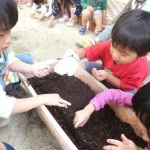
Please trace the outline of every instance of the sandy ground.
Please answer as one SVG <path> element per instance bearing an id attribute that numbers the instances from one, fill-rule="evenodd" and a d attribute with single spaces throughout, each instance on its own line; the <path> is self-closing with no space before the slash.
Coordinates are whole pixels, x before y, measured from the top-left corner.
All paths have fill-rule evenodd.
<path id="1" fill-rule="evenodd" d="M 75 42 L 84 37 L 80 35 L 78 33 L 79 26 L 77 25 L 73 27 L 68 27 L 63 23 L 56 22 L 55 26 L 51 29 L 47 28 L 47 20 L 40 21 L 35 19 L 31 19 L 29 16 L 30 8 L 28 8 L 23 4 L 18 4 L 19 14 L 19 20 L 17 24 L 12 31 L 12 41 L 11 46 L 14 52 L 19 53 L 25 52 L 29 52 L 33 57 L 37 61 L 41 61 L 53 58 L 61 57 L 64 52 L 69 48 L 77 49 Z M 27 113 L 16 115 L 11 117 L 11 121 L 8 127 L 0 129 L 0 139 L 4 140 L 14 146 L 16 150 L 59 150 L 61 149 L 59 145 L 44 123 L 40 119 L 34 110 Z M 84 38 L 86 39 L 90 39 L 96 35 L 92 34 L 89 30 Z"/>

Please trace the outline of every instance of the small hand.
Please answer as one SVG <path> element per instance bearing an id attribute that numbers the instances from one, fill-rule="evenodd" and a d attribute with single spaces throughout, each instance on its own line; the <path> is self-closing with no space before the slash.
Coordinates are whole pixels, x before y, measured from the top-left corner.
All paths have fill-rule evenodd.
<path id="1" fill-rule="evenodd" d="M 107 75 L 110 74 L 104 70 L 98 70 L 95 68 L 92 69 L 92 74 L 97 80 L 102 81 L 106 79 L 107 79 Z"/>
<path id="2" fill-rule="evenodd" d="M 81 127 L 85 125 L 88 120 L 90 116 L 84 109 L 79 111 L 78 110 L 75 114 L 74 121 L 73 123 L 75 128 Z"/>
<path id="3" fill-rule="evenodd" d="M 138 149 L 134 142 L 126 138 L 124 134 L 122 134 L 121 137 L 122 141 L 112 139 L 108 139 L 107 142 L 111 144 L 111 145 L 104 146 L 103 149 L 104 150 L 138 150 Z"/>
<path id="4" fill-rule="evenodd" d="M 33 74 L 37 77 L 41 78 L 42 77 L 49 75 L 51 71 L 51 67 L 48 65 L 44 65 L 43 63 L 43 65 L 39 63 L 38 65 L 38 63 L 33 65 L 32 66 L 33 70 L 32 68 L 33 72 Z"/>
<path id="5" fill-rule="evenodd" d="M 46 101 L 45 105 L 54 106 L 63 107 L 68 108 L 68 106 L 71 106 L 71 103 L 67 101 L 62 99 L 59 95 L 60 94 L 47 94 L 45 95 L 47 99 L 47 103 Z"/>

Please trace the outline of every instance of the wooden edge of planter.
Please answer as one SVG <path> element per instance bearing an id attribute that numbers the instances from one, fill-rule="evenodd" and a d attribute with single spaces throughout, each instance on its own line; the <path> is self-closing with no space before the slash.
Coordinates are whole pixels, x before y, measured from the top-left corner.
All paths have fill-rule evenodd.
<path id="1" fill-rule="evenodd" d="M 77 148 L 63 130 L 51 114 L 45 106 L 41 106 L 37 108 L 36 109 L 36 110 L 41 119 L 43 120 L 49 129 L 56 138 L 56 139 L 60 145 L 64 150 L 77 150 Z M 113 109 L 117 117 L 122 121 L 130 124 L 134 130 L 136 134 L 142 138 L 143 138 L 143 134 L 137 121 L 137 117 L 136 119 L 134 113 L 131 108 L 127 107 L 123 107 L 115 105 L 110 105 L 112 104 L 108 105 Z M 84 83 L 88 84 L 91 88 L 96 94 L 101 92 L 107 89 L 104 85 L 97 80 L 80 66 L 79 66 L 77 70 L 74 75 L 76 77 L 83 81 Z M 27 76 L 25 76 L 21 74 L 19 74 L 21 80 L 24 84 L 26 88 L 32 95 L 33 96 L 37 95 L 36 93 L 30 84 L 27 80 L 28 77 L 31 77 L 31 75 Z M 48 62 L 52 68 L 55 66 L 58 61 L 59 60 L 56 60 L 52 61 L 46 61 L 46 63 Z"/>

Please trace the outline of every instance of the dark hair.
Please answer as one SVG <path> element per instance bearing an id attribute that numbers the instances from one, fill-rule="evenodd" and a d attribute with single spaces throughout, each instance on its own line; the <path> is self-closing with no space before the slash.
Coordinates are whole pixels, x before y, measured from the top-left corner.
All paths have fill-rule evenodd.
<path id="1" fill-rule="evenodd" d="M 38 5 L 46 3 L 45 2 L 45 0 L 33 0 L 34 3 Z"/>
<path id="2" fill-rule="evenodd" d="M 146 128 L 148 133 L 149 139 L 150 137 L 150 82 L 148 82 L 148 83 L 139 89 L 135 94 L 132 99 L 133 110 L 134 110 L 136 114 L 139 118 L 140 120 Z"/>
<path id="3" fill-rule="evenodd" d="M 120 16 L 116 23 L 115 24 L 112 30 L 112 43 L 113 47 L 117 48 L 119 46 L 125 50 L 128 50 L 136 52 L 138 56 L 145 56 L 149 51 L 150 53 L 150 13 L 142 10 L 133 10 L 128 12 L 127 12 Z"/>
<path id="4" fill-rule="evenodd" d="M 14 27 L 18 20 L 18 14 L 17 5 L 15 0 L 0 0 L 0 31 L 6 31 Z"/>

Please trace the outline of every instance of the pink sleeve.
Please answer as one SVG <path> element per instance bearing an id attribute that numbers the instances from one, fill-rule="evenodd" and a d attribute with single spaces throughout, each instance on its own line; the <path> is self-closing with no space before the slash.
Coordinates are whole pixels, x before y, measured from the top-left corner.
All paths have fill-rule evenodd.
<path id="1" fill-rule="evenodd" d="M 95 106 L 96 110 L 97 111 L 104 107 L 107 104 L 116 104 L 122 106 L 132 106 L 132 100 L 133 94 L 122 91 L 118 89 L 109 89 L 107 90 L 96 95 L 96 96 L 89 102 Z"/>

